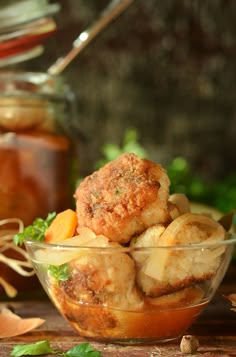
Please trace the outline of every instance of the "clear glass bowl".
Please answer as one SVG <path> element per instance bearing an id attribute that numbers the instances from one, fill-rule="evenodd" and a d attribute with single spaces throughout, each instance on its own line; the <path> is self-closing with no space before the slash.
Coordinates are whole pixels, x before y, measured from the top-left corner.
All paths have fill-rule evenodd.
<path id="1" fill-rule="evenodd" d="M 70 324 L 81 336 L 107 342 L 128 344 L 147 343 L 172 340 L 181 336 L 193 323 L 213 297 L 223 278 L 230 263 L 236 241 L 236 237 L 230 234 L 229 239 L 215 243 L 139 248 L 135 247 L 92 247 L 63 245 L 26 241 L 26 247 L 40 282 L 51 300 L 58 310 Z"/>

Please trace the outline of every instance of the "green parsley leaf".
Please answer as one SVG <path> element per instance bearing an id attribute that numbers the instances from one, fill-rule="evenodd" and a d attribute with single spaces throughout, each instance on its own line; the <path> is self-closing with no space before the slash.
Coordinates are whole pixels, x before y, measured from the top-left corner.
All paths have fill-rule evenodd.
<path id="1" fill-rule="evenodd" d="M 11 356 L 15 357 L 19 357 L 28 355 L 32 356 L 50 354 L 56 354 L 63 357 L 102 357 L 102 355 L 100 351 L 94 349 L 93 346 L 88 343 L 82 343 L 74 347 L 66 352 L 64 352 L 61 350 L 56 350 L 52 349 L 48 340 L 42 340 L 32 344 L 16 345 L 11 352 Z"/>
<path id="2" fill-rule="evenodd" d="M 49 343 L 48 340 L 42 340 L 32 344 L 16 345 L 11 352 L 11 356 L 16 357 L 17 357 L 28 355 L 34 356 L 37 355 L 42 355 L 47 354 L 54 353 L 54 352 Z"/>
<path id="3" fill-rule="evenodd" d="M 102 357 L 101 352 L 100 352 L 96 350 L 88 343 L 80 343 L 82 344 L 78 345 L 71 349 L 66 352 L 65 355 L 67 357 Z"/>
<path id="4" fill-rule="evenodd" d="M 70 273 L 67 262 L 66 263 L 59 266 L 50 265 L 49 268 L 49 272 L 52 277 L 56 280 L 57 285 L 58 285 L 60 281 L 66 281 L 70 277 Z"/>
<path id="5" fill-rule="evenodd" d="M 35 219 L 32 225 L 26 227 L 23 232 L 16 234 L 13 239 L 15 244 L 18 245 L 22 245 L 26 239 L 29 239 L 35 241 L 44 241 L 44 236 L 47 229 L 55 218 L 56 214 L 54 211 L 53 213 L 49 213 L 46 219 L 44 220 L 40 218 Z"/>

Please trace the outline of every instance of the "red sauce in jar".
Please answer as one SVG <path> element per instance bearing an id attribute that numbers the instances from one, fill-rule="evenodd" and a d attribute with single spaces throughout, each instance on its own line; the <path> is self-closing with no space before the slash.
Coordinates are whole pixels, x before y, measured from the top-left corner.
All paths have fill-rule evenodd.
<path id="1" fill-rule="evenodd" d="M 25 225 L 29 225 L 37 217 L 46 217 L 48 213 L 54 211 L 58 212 L 68 207 L 69 191 L 69 143 L 67 137 L 34 132 L 19 133 L 9 132 L 1 135 L 0 140 L 0 160 L 1 164 L 0 177 L 0 219 L 15 217 L 20 218 L 24 221 Z"/>
<path id="2" fill-rule="evenodd" d="M 70 171 L 72 155 L 70 138 L 64 134 L 63 125 L 69 119 L 67 116 L 69 109 L 66 87 L 59 77 L 55 78 L 43 73 L 4 71 L 0 73 L 0 161 L 1 165 L 0 174 L 0 220 L 11 218 L 20 218 L 26 226 L 32 224 L 36 218 L 46 218 L 49 212 L 59 212 L 67 208 L 71 205 Z M 1 276 L 19 290 L 28 290 L 33 288 L 31 280 L 27 277 L 22 277 L 5 264 L 0 263 Z M 8 256 L 15 258 L 15 252 L 11 249 L 3 253 Z M 0 294 L 2 289 L 0 284 Z"/>

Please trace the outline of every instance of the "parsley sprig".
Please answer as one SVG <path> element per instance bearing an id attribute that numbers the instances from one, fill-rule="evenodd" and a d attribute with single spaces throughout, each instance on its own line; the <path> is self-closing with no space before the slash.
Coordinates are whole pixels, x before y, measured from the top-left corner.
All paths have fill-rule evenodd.
<path id="1" fill-rule="evenodd" d="M 35 241 L 42 241 L 44 240 L 44 236 L 47 229 L 54 219 L 56 215 L 55 211 L 54 213 L 49 213 L 46 219 L 38 218 L 34 220 L 33 224 L 26 227 L 23 232 L 19 233 L 14 236 L 14 243 L 17 245 L 23 245 L 24 241 L 28 239 Z"/>
<path id="2" fill-rule="evenodd" d="M 52 277 L 56 280 L 56 284 L 59 285 L 59 282 L 62 281 L 66 281 L 70 277 L 70 273 L 69 269 L 68 264 L 67 265 L 66 263 L 59 266 L 50 265 L 49 268 L 49 272 Z"/>
<path id="3" fill-rule="evenodd" d="M 11 356 L 16 357 L 27 356 L 36 356 L 50 354 L 55 354 L 59 356 L 68 357 L 102 357 L 102 355 L 100 351 L 94 349 L 94 348 L 91 344 L 87 343 L 82 343 L 65 352 L 61 350 L 54 350 L 51 346 L 48 340 L 42 340 L 35 343 L 31 344 L 16 345 L 11 352 Z"/>

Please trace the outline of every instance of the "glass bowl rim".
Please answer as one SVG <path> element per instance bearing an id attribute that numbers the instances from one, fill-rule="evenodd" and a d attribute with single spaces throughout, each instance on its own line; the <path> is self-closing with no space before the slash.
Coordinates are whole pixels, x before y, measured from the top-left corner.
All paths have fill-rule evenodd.
<path id="1" fill-rule="evenodd" d="M 135 251 L 148 251 L 149 249 L 177 250 L 193 250 L 216 249 L 217 247 L 228 246 L 236 244 L 236 234 L 232 233 L 228 233 L 228 239 L 218 241 L 188 244 L 171 245 L 149 246 L 144 247 L 136 246 L 122 246 L 118 247 L 106 246 L 102 247 L 85 245 L 81 246 L 77 245 L 70 245 L 54 243 L 49 243 L 41 241 L 35 241 L 28 239 L 25 240 L 25 247 L 35 247 L 43 249 L 50 249 L 60 251 L 60 250 L 65 251 L 65 250 L 70 251 L 81 250 L 101 251 L 108 252 L 110 251 L 115 252 L 125 252 L 127 253 Z"/>

